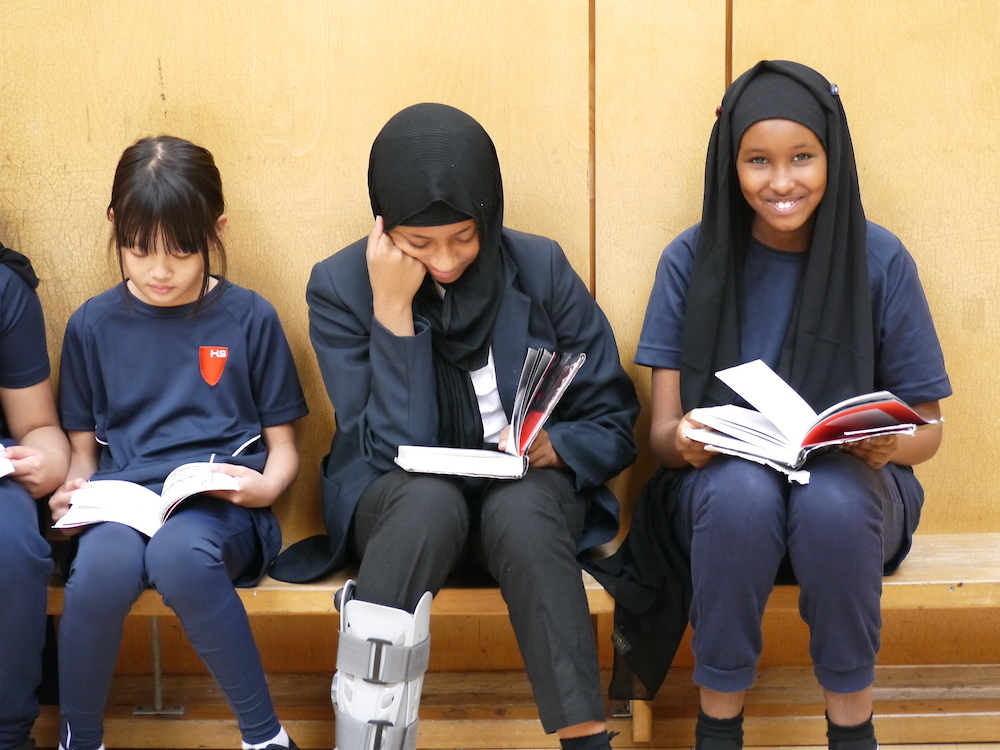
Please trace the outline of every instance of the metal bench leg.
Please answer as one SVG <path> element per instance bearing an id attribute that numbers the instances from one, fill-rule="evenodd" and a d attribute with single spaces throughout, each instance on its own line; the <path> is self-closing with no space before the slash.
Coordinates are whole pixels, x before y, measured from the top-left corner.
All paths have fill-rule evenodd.
<path id="1" fill-rule="evenodd" d="M 143 716 L 161 715 L 166 716 L 179 716 L 185 714 L 185 708 L 181 706 L 164 706 L 163 702 L 162 663 L 162 657 L 159 624 L 159 616 L 150 616 L 151 626 L 152 656 L 153 666 L 152 676 L 153 680 L 153 706 L 135 706 L 132 711 L 132 715 Z"/>

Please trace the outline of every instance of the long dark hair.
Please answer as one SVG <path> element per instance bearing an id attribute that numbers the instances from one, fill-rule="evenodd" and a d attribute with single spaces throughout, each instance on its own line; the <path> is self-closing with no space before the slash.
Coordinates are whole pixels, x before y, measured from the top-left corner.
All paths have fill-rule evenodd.
<path id="1" fill-rule="evenodd" d="M 123 280 L 125 275 L 121 248 L 130 248 L 144 255 L 154 251 L 157 240 L 161 237 L 165 252 L 176 255 L 200 254 L 204 262 L 204 272 L 198 303 L 207 292 L 212 271 L 212 251 L 219 262 L 214 274 L 224 278 L 226 267 L 225 249 L 218 231 L 217 221 L 226 211 L 220 175 L 210 151 L 186 140 L 164 135 L 139 140 L 124 151 L 116 169 L 108 212 L 114 228 L 108 246 L 116 253 Z"/>

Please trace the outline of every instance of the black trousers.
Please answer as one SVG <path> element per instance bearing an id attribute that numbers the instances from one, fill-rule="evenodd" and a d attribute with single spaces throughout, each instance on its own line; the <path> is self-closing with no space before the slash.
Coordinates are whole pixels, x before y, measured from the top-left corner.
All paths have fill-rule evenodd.
<path id="1" fill-rule="evenodd" d="M 450 572 L 467 563 L 482 565 L 499 583 L 533 690 L 543 727 L 546 733 L 587 721 L 605 721 L 595 642 L 580 567 L 576 560 L 576 542 L 583 530 L 586 506 L 563 471 L 531 468 L 523 479 L 510 482 L 391 472 L 374 481 L 361 496 L 352 526 L 352 543 L 360 559 L 356 598 L 412 612 L 421 595 L 428 590 L 436 595 Z"/>

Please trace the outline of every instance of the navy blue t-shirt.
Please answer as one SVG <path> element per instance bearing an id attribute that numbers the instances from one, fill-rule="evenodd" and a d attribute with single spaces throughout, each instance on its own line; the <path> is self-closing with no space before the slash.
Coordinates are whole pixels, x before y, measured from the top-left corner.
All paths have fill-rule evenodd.
<path id="1" fill-rule="evenodd" d="M 42 309 L 36 293 L 19 274 L 6 265 L 0 262 L 0 387 L 10 389 L 24 388 L 35 385 L 49 377 L 50 369 Z M 0 409 L 0 438 L 10 438 L 10 434 L 5 420 Z M 13 441 L 5 440 L 3 444 L 10 445 Z"/>
<path id="2" fill-rule="evenodd" d="M 913 259 L 897 237 L 870 221 L 867 226 L 867 245 L 876 356 L 875 390 L 889 390 L 910 405 L 940 400 L 952 394 L 944 364 L 943 355 Z M 753 241 L 747 251 L 741 314 L 741 358 L 745 361 L 759 358 L 776 368 L 803 274 L 806 253 L 782 252 Z M 688 286 L 700 224 L 681 233 L 664 251 L 659 262 L 635 359 L 636 364 L 667 369 L 680 369 L 682 336 Z"/>
<path id="3" fill-rule="evenodd" d="M 176 307 L 152 307 L 131 295 L 123 283 L 83 304 L 69 319 L 63 348 L 60 383 L 60 404 L 63 426 L 70 431 L 93 431 L 103 447 L 95 479 L 121 479 L 142 484 L 158 492 L 165 476 L 180 464 L 197 460 L 236 463 L 262 470 L 266 457 L 261 428 L 289 423 L 308 413 L 289 347 L 274 307 L 258 294 L 221 280 L 195 311 L 195 303 Z"/>

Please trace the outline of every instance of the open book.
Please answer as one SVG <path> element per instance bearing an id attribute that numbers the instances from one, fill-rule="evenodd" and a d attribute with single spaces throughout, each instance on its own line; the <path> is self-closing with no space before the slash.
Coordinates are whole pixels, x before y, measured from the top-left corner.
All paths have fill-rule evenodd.
<path id="1" fill-rule="evenodd" d="M 802 398 L 760 359 L 715 373 L 719 378 L 757 410 L 728 405 L 694 409 L 690 417 L 712 429 L 686 429 L 685 436 L 707 444 L 711 450 L 738 456 L 773 466 L 800 481 L 809 479 L 792 473 L 804 464 L 810 452 L 822 447 L 863 440 L 878 435 L 913 432 L 917 427 L 940 421 L 928 421 L 891 393 L 883 391 L 852 397 L 830 407 L 817 415 Z"/>
<path id="2" fill-rule="evenodd" d="M 586 354 L 558 354 L 542 349 L 529 348 L 516 392 L 510 429 L 505 451 L 400 445 L 395 463 L 408 472 L 511 479 L 522 478 L 528 469 L 527 450 L 586 359 Z"/>
<path id="3" fill-rule="evenodd" d="M 160 495 L 136 483 L 118 480 L 100 480 L 92 481 L 74 491 L 68 512 L 54 524 L 54 528 L 68 529 L 108 521 L 116 522 L 127 525 L 150 537 L 157 531 L 180 503 L 190 496 L 213 490 L 239 490 L 239 482 L 236 477 L 212 471 L 210 463 L 189 463 L 176 468 L 166 478 Z"/>
<path id="4" fill-rule="evenodd" d="M 0 457 L 0 477 L 13 473 L 14 469 L 13 465 L 10 459 L 4 457 Z"/>

